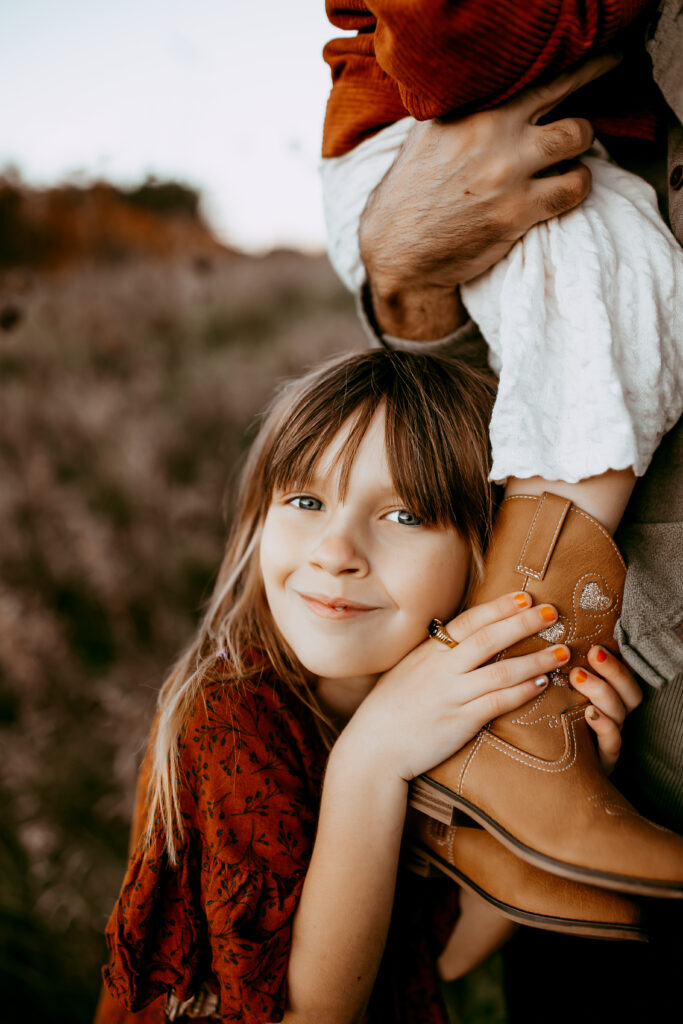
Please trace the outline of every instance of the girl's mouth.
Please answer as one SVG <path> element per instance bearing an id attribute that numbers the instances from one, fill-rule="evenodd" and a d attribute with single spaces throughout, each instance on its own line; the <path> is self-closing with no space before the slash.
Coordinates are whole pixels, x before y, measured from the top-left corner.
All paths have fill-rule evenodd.
<path id="1" fill-rule="evenodd" d="M 357 617 L 368 613 L 377 610 L 377 606 L 372 606 L 342 598 L 337 598 L 315 593 L 298 593 L 306 606 L 315 614 L 322 618 L 335 619 L 341 619 Z"/>

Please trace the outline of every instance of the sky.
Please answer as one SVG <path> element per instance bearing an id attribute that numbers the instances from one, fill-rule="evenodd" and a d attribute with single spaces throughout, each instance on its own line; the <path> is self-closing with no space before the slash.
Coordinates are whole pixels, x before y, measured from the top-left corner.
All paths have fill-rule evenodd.
<path id="1" fill-rule="evenodd" d="M 0 36 L 3 42 L 0 115 L 0 169 L 15 166 L 29 184 L 44 186 L 67 180 L 106 179 L 123 186 L 136 184 L 149 175 L 182 181 L 201 190 L 206 217 L 222 240 L 253 252 L 284 245 L 316 250 L 325 247 L 318 171 L 321 130 L 330 78 L 320 52 L 325 41 L 341 33 L 326 21 L 323 0 L 109 0 L 0 0 Z"/>

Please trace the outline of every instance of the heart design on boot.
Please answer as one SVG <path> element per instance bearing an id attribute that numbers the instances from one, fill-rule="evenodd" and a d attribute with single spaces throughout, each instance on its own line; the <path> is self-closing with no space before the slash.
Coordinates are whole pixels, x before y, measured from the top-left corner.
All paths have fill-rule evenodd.
<path id="1" fill-rule="evenodd" d="M 566 632 L 566 626 L 560 619 L 557 622 L 537 633 L 536 635 L 549 643 L 555 643 L 561 641 Z"/>
<path id="2" fill-rule="evenodd" d="M 609 608 L 612 603 L 612 598 L 603 592 L 600 586 L 597 582 L 593 581 L 584 586 L 580 596 L 579 605 L 581 609 L 594 612 L 605 611 Z"/>

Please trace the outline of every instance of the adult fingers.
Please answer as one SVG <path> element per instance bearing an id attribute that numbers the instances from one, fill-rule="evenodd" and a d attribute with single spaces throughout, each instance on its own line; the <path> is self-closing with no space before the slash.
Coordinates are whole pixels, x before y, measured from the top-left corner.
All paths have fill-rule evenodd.
<path id="1" fill-rule="evenodd" d="M 590 122 L 582 118 L 565 118 L 540 126 L 529 126 L 525 136 L 526 145 L 521 158 L 527 161 L 529 174 L 538 174 L 553 168 L 559 163 L 574 159 L 589 149 L 593 142 L 594 132 Z"/>
<path id="2" fill-rule="evenodd" d="M 574 69 L 559 76 L 549 83 L 527 90 L 515 101 L 533 124 L 577 90 L 614 68 L 621 61 L 621 55 L 614 53 L 607 53 L 594 58 Z"/>
<path id="3" fill-rule="evenodd" d="M 578 162 L 565 173 L 534 180 L 531 191 L 531 203 L 524 213 L 528 219 L 528 223 L 521 231 L 534 224 L 569 211 L 581 203 L 590 190 L 592 178 L 589 168 Z"/>
<path id="4" fill-rule="evenodd" d="M 617 762 L 621 747 L 621 734 L 618 725 L 609 717 L 600 713 L 593 705 L 586 709 L 586 720 L 589 726 L 595 732 L 598 742 L 598 752 L 601 763 L 606 772 L 611 772 Z"/>

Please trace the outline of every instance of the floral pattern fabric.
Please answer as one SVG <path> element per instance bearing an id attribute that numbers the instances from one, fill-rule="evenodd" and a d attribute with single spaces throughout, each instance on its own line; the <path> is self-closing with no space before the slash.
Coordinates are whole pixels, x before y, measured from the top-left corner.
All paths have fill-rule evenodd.
<path id="1" fill-rule="evenodd" d="M 192 1019 L 259 1024 L 282 1020 L 286 1002 L 286 979 L 292 924 L 313 847 L 326 754 L 310 711 L 269 673 L 256 684 L 237 684 L 221 676 L 207 683 L 180 737 L 180 798 L 184 829 L 176 867 L 170 865 L 160 830 L 147 848 L 137 837 L 118 901 L 106 929 L 111 958 L 103 972 L 105 984 L 95 1024 L 161 1024 L 168 1019 Z M 400 881 L 390 937 L 367 1020 L 438 1024 L 445 1022 L 434 964 L 439 945 L 429 907 L 435 902 L 453 920 L 452 892 L 444 902 L 443 884 L 410 877 Z M 143 829 L 147 762 L 143 763 L 133 833 L 138 837 Z"/>

